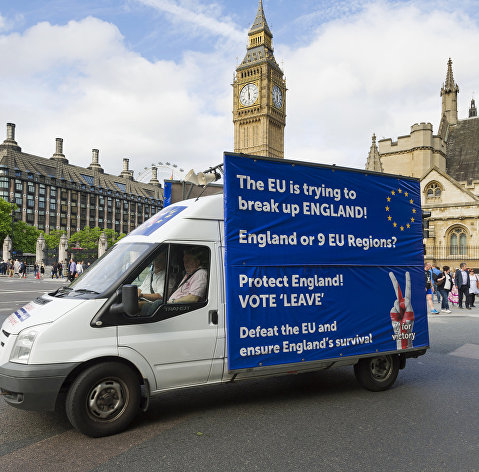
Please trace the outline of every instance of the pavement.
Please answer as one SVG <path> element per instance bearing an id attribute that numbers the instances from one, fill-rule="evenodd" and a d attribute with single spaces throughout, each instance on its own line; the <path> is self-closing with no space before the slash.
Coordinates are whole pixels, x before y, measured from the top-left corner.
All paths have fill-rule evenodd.
<path id="1" fill-rule="evenodd" d="M 434 308 L 440 312 L 437 314 L 432 314 L 428 308 L 428 317 L 437 317 L 460 316 L 468 316 L 479 317 L 479 295 L 477 295 L 475 301 L 475 306 L 470 309 L 466 309 L 464 301 L 463 299 L 463 308 L 459 308 L 458 305 L 454 305 L 449 301 L 449 308 L 451 311 L 451 313 L 446 313 L 441 311 L 441 303 L 437 301 L 436 296 L 433 296 Z"/>

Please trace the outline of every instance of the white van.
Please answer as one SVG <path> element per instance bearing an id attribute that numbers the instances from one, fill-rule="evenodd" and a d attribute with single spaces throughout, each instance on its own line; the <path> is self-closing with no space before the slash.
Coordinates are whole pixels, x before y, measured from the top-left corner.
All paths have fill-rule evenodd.
<path id="1" fill-rule="evenodd" d="M 85 434 L 96 437 L 114 434 L 125 429 L 140 409 L 147 410 L 150 397 L 169 390 L 264 376 L 317 370 L 343 365 L 354 365 L 357 378 L 362 385 L 371 390 L 385 390 L 393 384 L 407 357 L 416 357 L 426 352 L 425 348 L 398 351 L 233 370 L 228 369 L 225 302 L 223 194 L 181 202 L 166 208 L 120 241 L 70 285 L 39 297 L 9 316 L 0 331 L 0 387 L 2 396 L 9 405 L 28 410 L 54 410 L 61 402 L 65 404 L 67 416 L 74 427 Z"/>

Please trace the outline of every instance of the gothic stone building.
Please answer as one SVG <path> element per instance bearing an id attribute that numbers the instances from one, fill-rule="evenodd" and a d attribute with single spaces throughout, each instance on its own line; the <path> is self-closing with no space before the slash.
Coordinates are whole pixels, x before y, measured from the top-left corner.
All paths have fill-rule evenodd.
<path id="1" fill-rule="evenodd" d="M 389 139 L 382 139 L 377 143 L 374 135 L 365 169 L 416 177 L 420 178 L 422 209 L 430 212 L 428 237 L 424 240 L 426 248 L 426 259 L 434 261 L 439 265 L 448 265 L 453 268 L 463 261 L 474 267 L 479 267 L 479 120 L 474 99 L 471 100 L 468 118 L 458 119 L 458 99 L 459 87 L 454 81 L 451 58 L 447 65 L 446 80 L 441 89 L 442 105 L 441 118 L 438 133 L 434 136 L 432 124 L 428 123 L 413 124 L 410 134 L 398 137 L 396 141 Z"/>
<path id="2" fill-rule="evenodd" d="M 153 167 L 152 178 L 148 184 L 134 181 L 132 171 L 128 170 L 129 160 L 123 159 L 123 169 L 119 176 L 106 174 L 99 162 L 99 150 L 92 149 L 92 163 L 86 168 L 71 165 L 63 153 L 63 140 L 56 137 L 56 151 L 50 158 L 41 157 L 23 152 L 15 139 L 15 124 L 7 123 L 7 137 L 0 146 L 0 197 L 18 206 L 14 216 L 16 220 L 21 220 L 47 233 L 55 229 L 65 232 L 68 237 L 87 226 L 112 229 L 119 233 L 128 233 L 163 207 L 163 191 Z"/>

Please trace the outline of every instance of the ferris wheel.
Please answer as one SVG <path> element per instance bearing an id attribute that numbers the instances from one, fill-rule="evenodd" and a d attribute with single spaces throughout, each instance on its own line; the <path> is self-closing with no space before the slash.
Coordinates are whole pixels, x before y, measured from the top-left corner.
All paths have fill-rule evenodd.
<path id="1" fill-rule="evenodd" d="M 165 180 L 183 180 L 185 172 L 183 168 L 179 165 L 175 163 L 169 162 L 157 162 L 143 168 L 139 173 L 137 179 L 140 182 L 147 183 L 151 180 L 153 173 L 154 166 L 157 170 L 157 178 L 161 183 Z"/>

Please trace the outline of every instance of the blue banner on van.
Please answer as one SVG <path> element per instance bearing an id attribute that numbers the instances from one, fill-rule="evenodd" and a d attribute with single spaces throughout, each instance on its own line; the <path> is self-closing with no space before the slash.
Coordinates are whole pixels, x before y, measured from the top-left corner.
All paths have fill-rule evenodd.
<path id="1" fill-rule="evenodd" d="M 379 352 L 425 347 L 429 345 L 425 296 L 423 248 L 419 180 L 289 161 L 247 157 L 224 153 L 226 260 L 226 294 L 229 370 L 235 369 L 336 358 Z"/>

